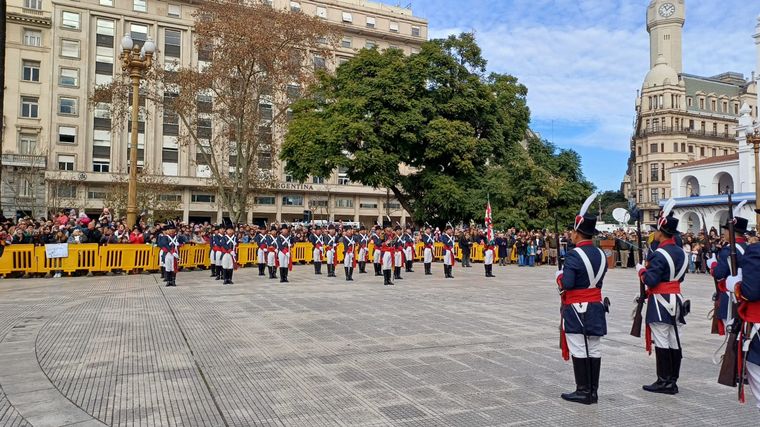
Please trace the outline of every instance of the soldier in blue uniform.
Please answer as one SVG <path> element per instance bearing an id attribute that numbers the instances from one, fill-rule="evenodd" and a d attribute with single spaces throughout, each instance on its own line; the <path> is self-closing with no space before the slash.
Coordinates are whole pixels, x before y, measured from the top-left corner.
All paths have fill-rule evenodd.
<path id="1" fill-rule="evenodd" d="M 181 235 L 177 235 L 175 226 L 171 222 L 166 225 L 163 233 L 157 240 L 157 245 L 164 256 L 164 264 L 166 279 L 166 287 L 172 287 L 176 286 L 176 273 L 178 272 L 179 254 L 179 249 L 186 241 L 185 237 Z"/>
<path id="2" fill-rule="evenodd" d="M 324 249 L 324 238 L 322 235 L 321 229 L 319 226 L 315 226 L 313 232 L 309 237 L 309 241 L 313 247 L 312 253 L 314 268 L 315 275 L 322 275 L 321 270 L 323 253 Z"/>
<path id="3" fill-rule="evenodd" d="M 656 225 L 652 225 L 657 248 L 649 256 L 646 267 L 638 263 L 636 268 L 640 278 L 647 288 L 646 339 L 647 351 L 651 353 L 652 341 L 655 345 L 657 376 L 657 382 L 642 387 L 646 391 L 673 395 L 678 393 L 677 380 L 679 379 L 682 355 L 682 346 L 679 329 L 686 323 L 687 307 L 681 294 L 681 283 L 684 279 L 688 265 L 688 261 L 682 248 L 676 244 L 675 237 L 679 221 L 671 215 L 675 203 L 672 198 L 666 204 Z"/>
<path id="4" fill-rule="evenodd" d="M 328 273 L 328 277 L 336 277 L 335 272 L 335 267 L 337 263 L 337 247 L 339 243 L 339 238 L 336 234 L 336 230 L 334 225 L 330 224 L 328 228 L 328 233 L 325 237 L 325 247 L 327 267 Z"/>
<path id="5" fill-rule="evenodd" d="M 564 268 L 557 272 L 556 279 L 562 299 L 561 318 L 561 332 L 562 354 L 565 361 L 572 357 L 576 388 L 574 392 L 561 394 L 562 399 L 572 402 L 586 404 L 597 404 L 601 362 L 600 338 L 607 334 L 606 309 L 601 292 L 607 268 L 606 257 L 602 251 L 593 245 L 592 238 L 596 231 L 596 216 L 586 214 L 586 211 L 597 195 L 593 194 L 587 201 L 574 223 L 572 237 L 575 248 L 566 255 Z"/>
<path id="6" fill-rule="evenodd" d="M 269 279 L 277 279 L 277 272 L 276 268 L 277 262 L 277 248 L 276 244 L 277 234 L 277 228 L 274 224 L 270 229 L 270 233 L 264 237 L 263 242 L 267 251 L 266 255 L 267 259 L 267 266 L 269 274 Z"/>
<path id="7" fill-rule="evenodd" d="M 266 264 L 266 256 L 267 250 L 266 246 L 264 242 L 266 234 L 265 228 L 261 227 L 252 241 L 257 245 L 257 254 L 258 276 L 265 276 Z"/>
<path id="8" fill-rule="evenodd" d="M 443 245 L 443 257 L 445 278 L 454 278 L 452 271 L 455 264 L 455 255 L 454 250 L 456 242 L 455 238 L 453 236 L 453 228 L 447 224 L 444 234 L 440 237 L 440 241 Z"/>
<path id="9" fill-rule="evenodd" d="M 713 254 L 711 258 L 707 260 L 707 264 L 713 277 L 718 281 L 718 295 L 713 296 L 719 300 L 718 312 L 713 315 L 718 316 L 719 322 L 720 335 L 725 335 L 726 328 L 730 327 L 733 321 L 733 316 L 734 312 L 733 307 L 737 302 L 732 292 L 729 292 L 726 286 L 726 278 L 737 274 L 731 270 L 730 261 L 730 246 L 723 247 L 718 255 Z M 738 205 L 734 211 L 735 219 L 734 227 L 735 235 L 737 262 L 740 262 L 747 248 L 747 242 L 745 238 L 748 226 L 748 220 L 738 216 L 746 201 L 744 201 Z M 724 229 L 723 241 L 730 242 L 730 230 L 727 222 Z"/>
<path id="10" fill-rule="evenodd" d="M 292 268 L 292 238 L 289 234 L 289 227 L 286 225 L 282 225 L 280 235 L 276 238 L 277 257 L 280 273 L 280 283 L 288 283 L 288 275 Z"/>
<path id="11" fill-rule="evenodd" d="M 435 240 L 432 234 L 432 229 L 428 226 L 425 231 L 421 239 L 423 246 L 423 260 L 425 275 L 433 275 L 431 270 L 433 258 Z"/>
<path id="12" fill-rule="evenodd" d="M 225 285 L 231 285 L 233 284 L 232 280 L 233 272 L 237 262 L 237 249 L 238 244 L 234 229 L 232 228 L 227 228 L 226 233 L 219 242 L 219 247 L 222 254 L 221 263 L 218 268 L 222 269 L 223 283 Z"/>
<path id="13" fill-rule="evenodd" d="M 356 265 L 356 255 L 357 241 L 354 236 L 352 228 L 347 228 L 339 241 L 343 244 L 344 252 L 344 272 L 346 281 L 353 281 L 352 274 L 353 276 L 353 271 Z"/>
<path id="14" fill-rule="evenodd" d="M 393 244 L 395 252 L 394 253 L 394 280 L 402 280 L 401 273 L 402 266 L 405 264 L 405 244 L 402 233 L 402 230 L 400 226 L 396 226 L 394 230 L 394 235 Z"/>
<path id="15" fill-rule="evenodd" d="M 220 226 L 215 226 L 214 231 L 210 238 L 210 267 L 211 273 L 210 277 L 214 278 L 218 278 L 219 274 L 219 269 L 221 268 L 217 263 L 217 254 L 220 248 L 219 244 L 222 237 L 222 231 Z"/>
<path id="16" fill-rule="evenodd" d="M 370 238 L 373 244 L 373 255 L 372 253 L 375 276 L 382 276 L 382 265 L 383 261 L 382 256 L 382 248 L 384 240 L 380 235 L 383 233 L 379 226 L 374 226 Z"/>
<path id="17" fill-rule="evenodd" d="M 402 236 L 402 240 L 404 244 L 405 272 L 410 273 L 414 272 L 413 267 L 415 253 L 414 246 L 414 239 L 411 227 L 407 226 L 404 235 Z"/>
<path id="18" fill-rule="evenodd" d="M 740 341 L 742 344 L 741 359 L 744 363 L 738 367 L 745 370 L 749 385 L 756 402 L 757 407 L 760 408 L 760 336 L 758 332 L 760 328 L 760 243 L 755 243 L 748 246 L 740 262 L 737 275 L 728 277 L 726 287 L 734 293 L 739 303 L 738 313 L 744 324 Z"/>
<path id="19" fill-rule="evenodd" d="M 359 249 L 357 261 L 359 268 L 359 274 L 366 274 L 366 264 L 368 259 L 369 251 L 368 247 L 369 243 L 369 237 L 366 228 L 362 225 L 359 229 L 359 233 L 356 237 L 357 244 Z"/>

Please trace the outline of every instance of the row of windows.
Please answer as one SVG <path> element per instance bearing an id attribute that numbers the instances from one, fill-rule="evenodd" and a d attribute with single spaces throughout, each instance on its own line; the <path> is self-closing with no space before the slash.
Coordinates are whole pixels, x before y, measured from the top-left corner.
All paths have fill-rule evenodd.
<path id="1" fill-rule="evenodd" d="M 706 103 L 707 99 L 702 96 L 698 97 L 699 109 L 706 110 L 706 106 L 710 106 L 710 111 L 719 112 L 726 114 L 733 113 L 735 116 L 739 114 L 740 105 L 739 102 L 734 102 L 730 104 L 729 101 L 722 101 L 719 105 L 717 99 L 710 99 L 708 104 Z M 648 96 L 648 110 L 654 110 L 667 108 L 669 107 L 679 109 L 681 108 L 681 95 L 671 94 L 670 97 L 670 104 L 666 106 L 664 95 Z M 694 105 L 694 99 L 690 95 L 686 100 L 687 107 L 692 108 Z M 733 111 L 729 111 L 730 107 Z"/>
<path id="2" fill-rule="evenodd" d="M 696 148 L 694 144 L 678 143 L 673 143 L 673 152 L 679 153 L 677 152 L 694 154 Z M 649 145 L 649 154 L 666 153 L 666 143 L 653 143 Z M 720 151 L 715 148 L 711 148 L 711 156 L 714 157 L 718 156 L 719 154 L 725 156 L 730 154 L 729 149 L 724 149 Z M 706 157 L 707 153 L 706 147 L 699 147 L 699 153 L 700 157 Z M 637 155 L 642 156 L 642 145 L 637 145 Z"/>
<path id="3" fill-rule="evenodd" d="M 341 11 L 341 21 L 346 24 L 354 24 L 354 19 L 353 14 L 350 12 Z M 365 27 L 373 29 L 377 28 L 377 18 L 368 15 L 365 19 Z M 324 19 L 328 19 L 328 9 L 323 6 L 317 6 L 315 15 L 320 18 Z M 400 25 L 398 21 L 390 20 L 388 23 L 388 31 L 395 33 L 399 33 L 400 29 Z M 290 10 L 294 12 L 301 12 L 302 10 L 301 3 L 297 1 L 290 1 Z M 421 37 L 421 27 L 417 26 L 411 26 L 411 35 L 414 37 Z M 271 5 L 271 1 L 267 2 Z"/>
<path id="4" fill-rule="evenodd" d="M 21 96 L 21 102 L 20 117 L 34 119 L 39 118 L 39 98 L 30 96 Z M 58 114 L 64 116 L 78 116 L 78 99 L 74 97 L 59 96 L 57 110 Z"/>

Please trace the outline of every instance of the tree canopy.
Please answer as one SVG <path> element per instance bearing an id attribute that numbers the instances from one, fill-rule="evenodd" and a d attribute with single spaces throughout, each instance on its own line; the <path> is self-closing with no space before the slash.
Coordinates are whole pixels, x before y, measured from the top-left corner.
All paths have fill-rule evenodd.
<path id="1" fill-rule="evenodd" d="M 511 75 L 486 72 L 486 63 L 472 33 L 424 42 L 419 53 L 409 56 L 396 49 L 364 49 L 332 74 L 322 73 L 305 97 L 293 106 L 293 115 L 280 154 L 288 173 L 303 182 L 310 176 L 329 176 L 338 168 L 345 170 L 351 180 L 369 186 L 388 189 L 417 222 L 441 223 L 483 219 L 486 200 L 490 194 L 496 224 L 528 226 L 544 225 L 551 216 L 547 210 L 567 205 L 563 217 L 573 217 L 568 212 L 577 208 L 592 189 L 583 178 L 578 155 L 571 151 L 561 150 L 536 139 L 529 139 L 527 150 L 519 144 L 527 137 L 530 116 L 526 101 L 527 88 Z"/>

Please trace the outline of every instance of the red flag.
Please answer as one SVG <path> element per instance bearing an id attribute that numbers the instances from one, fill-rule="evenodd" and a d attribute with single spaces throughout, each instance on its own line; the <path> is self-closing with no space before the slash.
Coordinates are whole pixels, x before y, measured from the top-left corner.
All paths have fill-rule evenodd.
<path id="1" fill-rule="evenodd" d="M 485 223 L 487 230 L 487 237 L 490 243 L 494 238 L 493 234 L 492 217 L 492 212 L 490 202 L 490 200 L 487 204 L 485 216 Z"/>

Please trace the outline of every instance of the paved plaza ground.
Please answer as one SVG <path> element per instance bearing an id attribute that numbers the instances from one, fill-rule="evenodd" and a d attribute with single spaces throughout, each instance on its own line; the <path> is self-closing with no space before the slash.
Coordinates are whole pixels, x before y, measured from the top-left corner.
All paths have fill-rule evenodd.
<path id="1" fill-rule="evenodd" d="M 178 288 L 164 288 L 155 274 L 55 279 L 0 279 L 0 425 L 153 426 L 187 425 L 210 426 L 492 426 L 511 425 L 564 426 L 758 426 L 760 415 L 751 396 L 743 407 L 737 403 L 735 390 L 716 384 L 718 368 L 710 360 L 722 339 L 709 335 L 711 280 L 705 276 L 689 276 L 684 291 L 693 307 L 683 334 L 685 353 L 678 397 L 643 393 L 640 385 L 654 381 L 654 358 L 646 356 L 641 340 L 628 336 L 633 296 L 638 292 L 633 270 L 612 270 L 604 287 L 612 302 L 608 337 L 604 342 L 599 405 L 589 407 L 562 402 L 558 395 L 573 388 L 572 365 L 561 360 L 558 344 L 558 301 L 552 268 L 496 267 L 497 278 L 485 280 L 481 264 L 465 270 L 456 266 L 454 280 L 442 280 L 442 265 L 435 264 L 435 276 L 423 276 L 421 264 L 394 287 L 383 287 L 380 278 L 356 273 L 354 282 L 325 277 L 315 278 L 311 266 L 297 266 L 286 286 L 257 276 L 257 269 L 239 269 L 233 286 L 223 286 L 203 271 L 179 273 Z"/>

